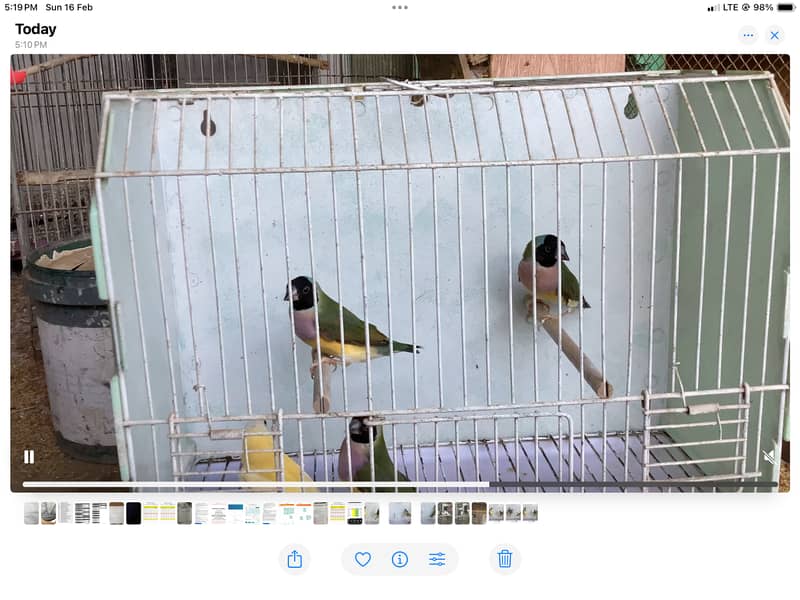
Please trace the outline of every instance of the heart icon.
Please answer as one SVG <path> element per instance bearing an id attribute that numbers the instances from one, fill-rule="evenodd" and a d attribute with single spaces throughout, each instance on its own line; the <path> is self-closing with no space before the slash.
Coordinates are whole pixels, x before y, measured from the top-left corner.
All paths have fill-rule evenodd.
<path id="1" fill-rule="evenodd" d="M 367 566 L 371 560 L 372 557 L 370 552 L 356 552 L 354 555 L 354 559 L 357 564 L 362 568 Z"/>

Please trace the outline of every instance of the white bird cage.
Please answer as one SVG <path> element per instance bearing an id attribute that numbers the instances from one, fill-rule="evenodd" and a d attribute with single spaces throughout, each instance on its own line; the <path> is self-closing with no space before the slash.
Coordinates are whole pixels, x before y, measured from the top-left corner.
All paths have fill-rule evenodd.
<path id="1" fill-rule="evenodd" d="M 133 481 L 237 481 L 244 424 L 261 418 L 272 425 L 276 446 L 298 461 L 321 489 L 336 487 L 338 450 L 351 416 L 366 415 L 383 425 L 392 462 L 422 490 L 677 490 L 740 489 L 740 483 L 776 483 L 787 383 L 787 340 L 789 139 L 787 114 L 769 73 L 734 75 L 665 72 L 564 78 L 367 84 L 349 86 L 114 93 L 105 95 L 92 225 L 115 335 L 119 371 L 112 384 L 122 476 Z M 398 354 L 339 369 L 332 376 L 329 413 L 314 413 L 309 349 L 294 337 L 290 303 L 282 301 L 288 280 L 310 274 L 328 294 L 397 340 L 423 345 L 421 354 Z M 528 239 L 548 231 L 562 237 L 590 308 L 575 310 L 561 324 L 615 389 L 610 398 L 599 398 L 543 330 L 529 323 L 515 269 Z"/>

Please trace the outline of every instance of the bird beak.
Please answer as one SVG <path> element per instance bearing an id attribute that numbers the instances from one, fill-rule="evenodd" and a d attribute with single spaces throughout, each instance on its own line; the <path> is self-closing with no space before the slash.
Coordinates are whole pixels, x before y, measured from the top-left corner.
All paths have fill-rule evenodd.
<path id="1" fill-rule="evenodd" d="M 362 419 L 353 418 L 349 425 L 349 431 L 352 437 L 354 436 L 362 434 L 364 429 L 364 424 Z"/>
<path id="2" fill-rule="evenodd" d="M 292 301 L 297 301 L 299 298 L 298 293 L 296 288 L 293 284 L 291 287 L 292 291 L 291 296 Z M 288 301 L 289 299 L 289 287 L 287 286 L 286 292 L 284 297 L 284 301 Z"/>
<path id="3" fill-rule="evenodd" d="M 568 261 L 570 260 L 568 255 L 565 249 L 563 248 L 562 248 L 560 257 L 562 261 Z"/>

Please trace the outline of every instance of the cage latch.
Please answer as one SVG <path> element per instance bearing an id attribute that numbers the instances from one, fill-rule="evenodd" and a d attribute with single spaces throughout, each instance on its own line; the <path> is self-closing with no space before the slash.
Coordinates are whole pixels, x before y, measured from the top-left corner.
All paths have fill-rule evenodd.
<path id="1" fill-rule="evenodd" d="M 200 399 L 200 405 L 205 417 L 208 431 L 208 435 L 211 440 L 236 439 L 241 439 L 241 428 L 230 429 L 214 428 L 206 396 L 206 385 L 198 383 L 192 387 L 197 392 Z"/>

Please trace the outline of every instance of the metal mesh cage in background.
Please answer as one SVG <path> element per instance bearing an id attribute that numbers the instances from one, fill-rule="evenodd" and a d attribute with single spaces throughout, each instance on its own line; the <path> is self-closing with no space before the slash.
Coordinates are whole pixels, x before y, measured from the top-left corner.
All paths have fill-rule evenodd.
<path id="1" fill-rule="evenodd" d="M 786 54 L 631 54 L 626 56 L 626 70 L 631 71 L 688 70 L 706 71 L 713 70 L 720 74 L 731 72 L 763 71 L 774 74 L 776 84 L 787 107 L 790 108 L 790 56 Z"/>
<path id="2" fill-rule="evenodd" d="M 16 217 L 19 252 L 23 258 L 33 249 L 53 241 L 68 239 L 88 233 L 87 213 L 91 191 L 99 128 L 98 116 L 103 91 L 152 87 L 143 58 L 138 56 L 89 56 L 72 59 L 51 55 L 13 55 L 12 69 L 19 72 L 43 64 L 56 65 L 32 74 L 11 89 L 11 140 L 13 213 Z M 56 63 L 63 58 L 67 59 L 61 65 Z"/>
<path id="3" fill-rule="evenodd" d="M 405 79 L 414 77 L 416 65 L 412 55 L 162 55 L 12 55 L 12 71 L 31 71 L 23 82 L 11 86 L 12 221 L 17 244 L 11 251 L 24 259 L 35 248 L 57 241 L 70 239 L 88 234 L 88 210 L 96 159 L 102 93 L 112 91 L 198 87 L 265 85 L 307 85 L 323 83 L 342 83 L 378 80 L 384 77 Z"/>

